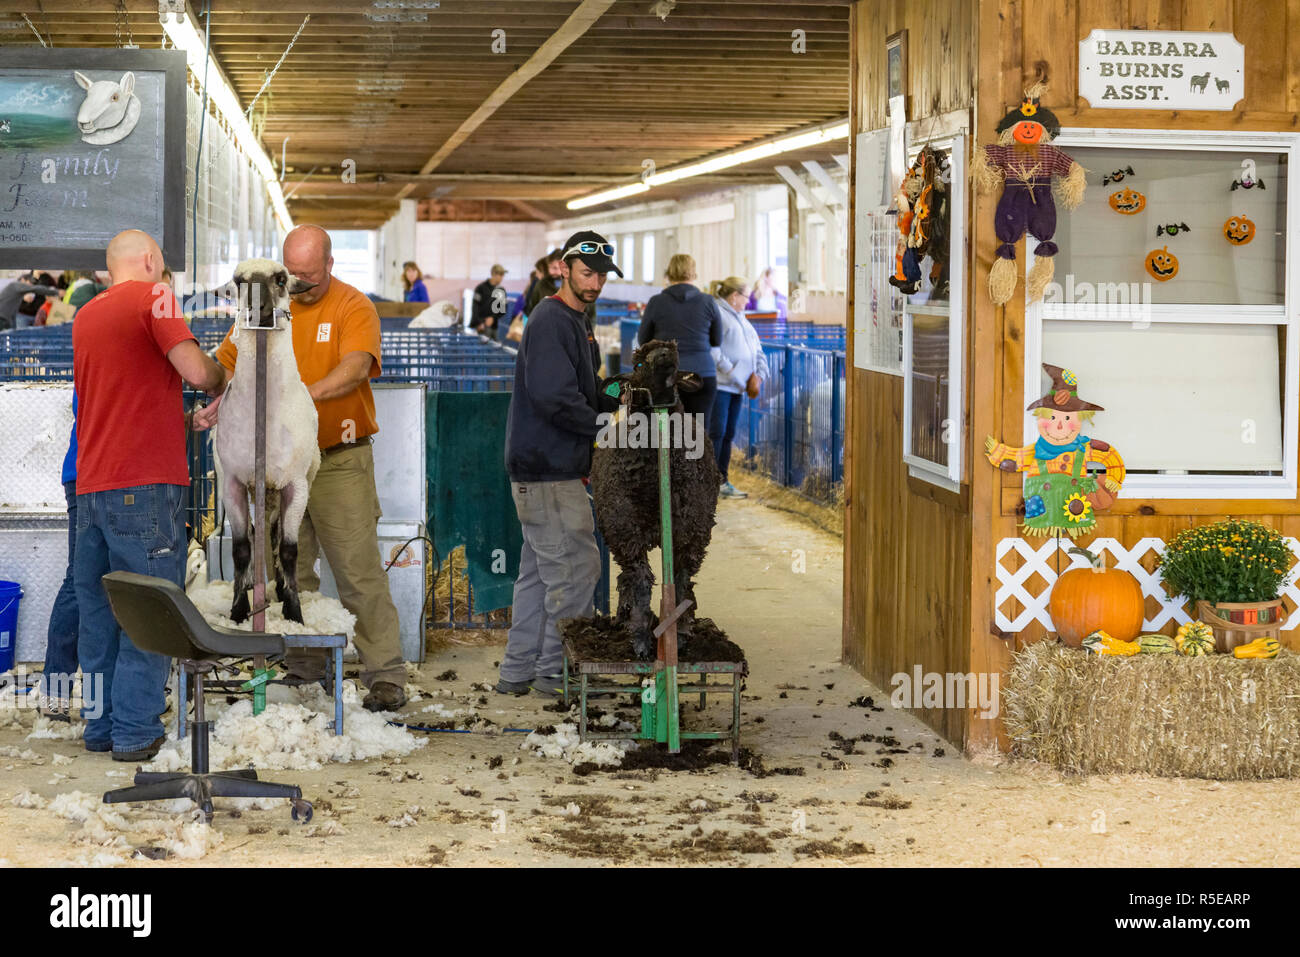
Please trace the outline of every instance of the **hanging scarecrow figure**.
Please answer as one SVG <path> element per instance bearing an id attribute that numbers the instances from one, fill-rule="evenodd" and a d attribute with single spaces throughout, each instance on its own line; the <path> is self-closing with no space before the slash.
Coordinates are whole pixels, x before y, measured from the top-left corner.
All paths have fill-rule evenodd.
<path id="1" fill-rule="evenodd" d="M 1107 509 L 1114 503 L 1127 473 L 1121 456 L 1109 443 L 1080 434 L 1082 428 L 1102 407 L 1079 398 L 1075 374 L 1056 365 L 1042 365 L 1052 380 L 1052 390 L 1029 406 L 1035 417 L 1040 437 L 1034 445 L 1019 448 L 995 441 L 990 435 L 985 445 L 988 461 L 1001 470 L 1024 472 L 1025 520 L 1021 527 L 1027 536 L 1046 536 L 1065 532 L 1073 538 L 1092 529 L 1096 521 L 1095 511 Z M 1086 470 L 1086 462 L 1103 467 L 1105 475 L 1100 480 Z"/>
<path id="2" fill-rule="evenodd" d="M 1038 83 L 1027 92 L 1020 106 L 1007 114 L 997 125 L 998 143 L 984 146 L 975 155 L 974 168 L 976 184 L 987 193 L 1003 186 L 995 215 L 995 233 L 1000 242 L 988 281 L 990 297 L 996 305 L 1004 304 L 1012 297 L 1017 281 L 1015 245 L 1027 231 L 1039 242 L 1034 251 L 1036 259 L 1026 281 L 1030 303 L 1039 300 L 1054 274 L 1054 258 L 1059 248 L 1052 240 L 1056 229 L 1057 215 L 1054 197 L 1067 209 L 1075 209 L 1082 201 L 1086 185 L 1084 168 L 1063 151 L 1049 143 L 1060 133 L 1060 121 L 1039 103 L 1046 84 Z"/>
<path id="3" fill-rule="evenodd" d="M 927 144 L 907 172 L 895 201 L 899 212 L 898 227 L 901 235 L 897 245 L 895 272 L 888 281 L 906 295 L 913 295 L 920 289 L 922 276 L 921 262 L 928 256 L 933 260 L 930 275 L 934 298 L 945 298 L 947 294 L 948 224 L 949 207 L 947 190 L 942 175 L 948 164 L 945 158 Z"/>

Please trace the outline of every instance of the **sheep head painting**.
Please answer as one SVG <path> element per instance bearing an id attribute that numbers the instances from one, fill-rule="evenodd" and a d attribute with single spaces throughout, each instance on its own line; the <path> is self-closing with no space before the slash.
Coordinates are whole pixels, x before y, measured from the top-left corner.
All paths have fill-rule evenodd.
<path id="1" fill-rule="evenodd" d="M 84 142 L 94 145 L 106 145 L 118 142 L 128 136 L 135 129 L 141 114 L 141 100 L 134 94 L 135 78 L 133 72 L 125 72 L 119 81 L 94 81 L 79 71 L 74 71 L 74 80 L 87 93 L 77 113 L 78 130 Z"/>
<path id="2" fill-rule="evenodd" d="M 655 579 L 647 554 L 661 544 L 658 455 L 655 408 L 670 408 L 670 471 L 674 569 L 677 604 L 692 600 L 692 605 L 677 621 L 679 649 L 689 644 L 695 617 L 693 581 L 702 563 L 715 521 L 719 478 L 703 415 L 692 416 L 684 412 L 679 393 L 700 389 L 699 376 L 678 372 L 676 343 L 652 339 L 634 352 L 632 372 L 617 376 L 622 395 L 621 422 L 605 425 L 594 452 L 590 479 L 599 527 L 612 556 L 619 565 L 617 620 L 631 632 L 635 653 L 644 660 L 653 656 L 655 645 L 650 600 Z"/>
<path id="3" fill-rule="evenodd" d="M 308 491 L 320 464 L 316 407 L 301 377 L 295 360 L 290 327 L 290 295 L 309 290 L 314 284 L 292 277 L 282 264 L 262 258 L 241 262 L 225 290 L 241 307 L 231 335 L 238 352 L 234 373 L 224 395 L 214 439 L 225 506 L 230 521 L 235 572 L 234 597 L 230 618 L 241 623 L 251 614 L 247 591 L 252 586 L 250 526 L 250 500 L 255 493 L 255 369 L 259 335 L 248 324 L 271 330 L 265 337 L 267 351 L 265 472 L 268 512 L 274 514 L 270 529 L 277 599 L 283 603 L 283 618 L 302 623 L 296 573 L 298 532 L 307 506 Z"/>

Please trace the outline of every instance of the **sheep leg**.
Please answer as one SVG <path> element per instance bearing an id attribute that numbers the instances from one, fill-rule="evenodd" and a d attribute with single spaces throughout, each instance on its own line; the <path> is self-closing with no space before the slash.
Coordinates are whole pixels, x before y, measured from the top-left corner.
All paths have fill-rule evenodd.
<path id="1" fill-rule="evenodd" d="M 632 636 L 634 651 L 640 659 L 648 659 L 653 656 L 654 650 L 653 626 L 650 605 L 654 576 L 647 559 L 643 554 L 640 558 L 622 565 L 618 581 L 619 601 L 619 620 L 625 622 Z"/>
<path id="2" fill-rule="evenodd" d="M 286 589 L 282 564 L 279 558 L 282 536 L 282 525 L 280 508 L 272 502 L 278 499 L 279 495 L 277 490 L 268 489 L 268 510 L 271 539 L 270 563 L 273 570 L 277 601 L 285 601 Z"/>
<path id="3" fill-rule="evenodd" d="M 241 623 L 249 617 L 250 607 L 247 593 L 252 584 L 250 526 L 247 487 L 230 474 L 224 480 L 223 498 L 232 533 L 232 553 L 235 569 L 232 606 L 230 616 L 234 622 Z"/>
<path id="4" fill-rule="evenodd" d="M 306 477 L 299 477 L 279 490 L 279 515 L 277 541 L 277 593 L 282 602 L 282 614 L 285 619 L 303 623 L 297 575 L 298 533 L 307 505 L 309 484 Z"/>

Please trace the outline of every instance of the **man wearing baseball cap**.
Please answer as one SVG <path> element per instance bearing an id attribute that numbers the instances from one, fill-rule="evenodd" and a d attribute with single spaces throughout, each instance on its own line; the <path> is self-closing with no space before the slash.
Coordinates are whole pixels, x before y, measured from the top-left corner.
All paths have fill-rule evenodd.
<path id="1" fill-rule="evenodd" d="M 524 695 L 530 689 L 552 697 L 562 689 L 562 650 L 558 624 L 563 619 L 590 616 L 600 569 L 590 502 L 583 479 L 589 474 L 599 412 L 617 409 L 617 400 L 602 394 L 597 373 L 600 353 L 585 309 L 598 298 L 610 271 L 623 275 L 613 260 L 614 246 L 594 231 L 581 231 L 571 236 L 562 249 L 560 291 L 540 301 L 530 315 L 517 356 L 514 388 L 508 415 L 505 462 L 524 539 L 512 607 L 512 624 L 496 690 L 501 693 Z"/>
<path id="2" fill-rule="evenodd" d="M 471 330 L 493 337 L 496 333 L 496 328 L 502 321 L 508 309 L 508 298 L 505 289 L 501 285 L 507 271 L 505 267 L 499 264 L 494 264 L 491 269 L 490 276 L 474 289 L 470 325 Z"/>

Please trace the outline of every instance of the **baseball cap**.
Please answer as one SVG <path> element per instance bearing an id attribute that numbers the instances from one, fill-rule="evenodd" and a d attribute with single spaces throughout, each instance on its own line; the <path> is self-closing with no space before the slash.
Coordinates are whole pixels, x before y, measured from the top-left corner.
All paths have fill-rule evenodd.
<path id="1" fill-rule="evenodd" d="M 621 279 L 624 275 L 604 248 L 599 248 L 590 253 L 574 251 L 582 244 L 589 243 L 599 247 L 613 248 L 609 242 L 597 232 L 585 229 L 574 234 L 565 242 L 563 250 L 566 258 L 579 258 L 589 267 L 599 273 L 615 272 Z"/>

